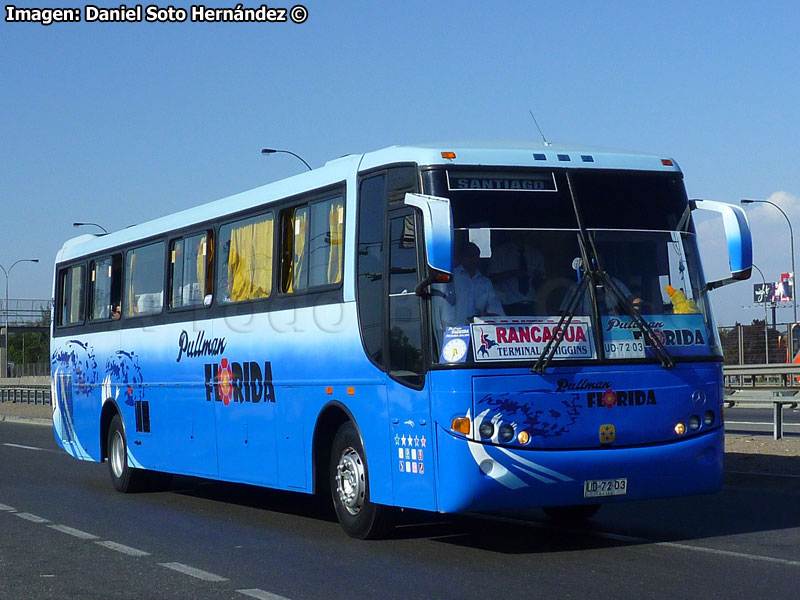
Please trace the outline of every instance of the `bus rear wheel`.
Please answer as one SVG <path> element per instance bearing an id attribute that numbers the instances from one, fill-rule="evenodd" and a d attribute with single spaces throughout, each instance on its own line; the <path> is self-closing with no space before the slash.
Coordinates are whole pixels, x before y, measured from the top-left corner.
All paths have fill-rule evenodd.
<path id="1" fill-rule="evenodd" d="M 330 470 L 330 487 L 335 511 L 340 525 L 349 536 L 359 539 L 372 539 L 382 536 L 392 527 L 391 508 L 373 503 L 369 500 L 369 482 L 364 450 L 358 433 L 352 422 L 347 422 L 340 427 L 332 443 Z"/>
<path id="2" fill-rule="evenodd" d="M 127 456 L 127 443 L 122 420 L 119 415 L 114 415 L 109 428 L 107 448 L 108 452 L 109 472 L 114 486 L 117 491 L 124 493 L 129 493 L 140 491 L 146 487 L 148 475 L 147 471 L 130 467 Z"/>

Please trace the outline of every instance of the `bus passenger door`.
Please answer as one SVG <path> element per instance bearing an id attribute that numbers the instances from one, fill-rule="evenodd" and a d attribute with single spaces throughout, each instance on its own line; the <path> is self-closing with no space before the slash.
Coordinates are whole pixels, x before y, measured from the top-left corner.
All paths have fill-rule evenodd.
<path id="1" fill-rule="evenodd" d="M 422 299 L 414 293 L 419 280 L 418 239 L 415 212 L 405 208 L 389 213 L 389 241 L 387 301 L 388 309 L 388 326 L 384 341 L 387 360 L 387 386 L 393 490 L 396 505 L 435 511 L 435 483 L 432 452 L 429 392 L 425 384 L 422 324 Z"/>

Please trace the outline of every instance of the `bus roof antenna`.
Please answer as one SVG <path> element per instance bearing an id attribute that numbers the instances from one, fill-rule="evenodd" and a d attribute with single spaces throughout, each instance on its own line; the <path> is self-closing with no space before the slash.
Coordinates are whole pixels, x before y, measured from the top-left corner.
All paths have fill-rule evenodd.
<path id="1" fill-rule="evenodd" d="M 532 110 L 533 109 L 529 109 L 529 112 L 532 118 L 537 129 L 543 140 L 545 146 L 549 146 L 551 145 L 546 138 L 542 131 L 536 119 Z"/>

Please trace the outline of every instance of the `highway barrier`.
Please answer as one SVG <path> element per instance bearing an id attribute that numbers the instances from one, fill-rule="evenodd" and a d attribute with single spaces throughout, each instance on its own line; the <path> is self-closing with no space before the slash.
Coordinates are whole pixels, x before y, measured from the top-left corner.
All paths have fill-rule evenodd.
<path id="1" fill-rule="evenodd" d="M 51 390 L 49 385 L 35 384 L 8 384 L 0 383 L 0 402 L 5 402 L 35 404 L 51 405 Z"/>

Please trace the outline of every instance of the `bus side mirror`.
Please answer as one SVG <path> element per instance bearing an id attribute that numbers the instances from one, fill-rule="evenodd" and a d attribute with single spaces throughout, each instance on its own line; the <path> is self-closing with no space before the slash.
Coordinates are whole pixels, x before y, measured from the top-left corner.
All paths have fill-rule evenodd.
<path id="1" fill-rule="evenodd" d="M 420 209 L 422 216 L 423 234 L 426 252 L 427 263 L 431 271 L 449 275 L 452 275 L 452 260 L 453 238 L 452 216 L 449 198 L 412 193 L 407 193 L 404 200 L 405 204 Z"/>
<path id="2" fill-rule="evenodd" d="M 716 281 L 708 282 L 705 287 L 706 291 L 749 278 L 752 270 L 752 240 L 748 220 L 742 208 L 731 204 L 721 202 L 704 200 L 691 200 L 690 204 L 692 209 L 713 211 L 721 214 L 726 235 L 731 273 L 731 277 Z"/>

